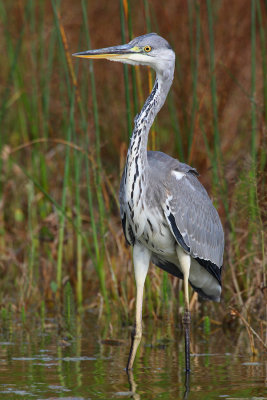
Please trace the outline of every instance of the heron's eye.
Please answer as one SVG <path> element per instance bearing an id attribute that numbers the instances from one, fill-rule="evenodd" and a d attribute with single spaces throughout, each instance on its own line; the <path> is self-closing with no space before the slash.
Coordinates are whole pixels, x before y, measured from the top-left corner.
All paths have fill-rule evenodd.
<path id="1" fill-rule="evenodd" d="M 144 51 L 146 52 L 150 52 L 152 50 L 151 46 L 147 45 L 144 47 Z"/>

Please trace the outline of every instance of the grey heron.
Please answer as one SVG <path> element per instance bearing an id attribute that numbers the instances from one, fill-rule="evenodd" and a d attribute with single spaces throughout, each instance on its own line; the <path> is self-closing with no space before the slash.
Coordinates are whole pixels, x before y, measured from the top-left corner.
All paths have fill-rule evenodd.
<path id="1" fill-rule="evenodd" d="M 76 53 L 73 56 L 91 59 L 106 59 L 134 65 L 143 65 L 152 67 L 157 73 L 154 86 L 141 111 L 134 119 L 134 127 L 127 155 L 126 164 L 121 181 L 119 194 L 121 219 L 124 233 L 127 243 L 133 246 L 133 258 L 136 286 L 136 313 L 130 351 L 126 370 L 132 369 L 136 353 L 142 334 L 142 309 L 144 285 L 150 262 L 175 276 L 184 280 L 185 307 L 183 321 L 185 336 L 185 354 L 186 372 L 190 371 L 190 318 L 188 282 L 201 297 L 219 302 L 221 293 L 221 270 L 223 262 L 224 234 L 219 216 L 205 189 L 199 181 L 197 170 L 159 151 L 147 151 L 147 143 L 150 128 L 157 114 L 162 107 L 173 81 L 175 62 L 175 54 L 168 42 L 153 32 L 133 39 L 128 44 Z"/>

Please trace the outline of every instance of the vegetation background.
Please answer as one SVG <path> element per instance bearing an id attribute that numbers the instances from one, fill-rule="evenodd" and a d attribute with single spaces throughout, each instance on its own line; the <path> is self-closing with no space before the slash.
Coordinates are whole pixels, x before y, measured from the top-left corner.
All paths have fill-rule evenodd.
<path id="1" fill-rule="evenodd" d="M 207 327 L 212 323 L 229 327 L 237 316 L 247 326 L 252 350 L 254 345 L 251 326 L 255 327 L 266 346 L 266 173 L 267 65 L 266 50 L 267 2 L 258 0 L 237 0 L 233 2 L 217 0 L 169 0 L 164 3 L 158 0 L 119 1 L 0 0 L 0 60 L 1 64 L 0 83 L 0 299 L 3 317 L 7 311 L 24 316 L 27 311 L 39 314 L 58 312 L 66 294 L 73 288 L 76 307 L 95 309 L 100 314 L 111 314 L 113 319 L 132 321 L 135 291 L 130 248 L 126 247 L 119 219 L 118 188 L 135 115 L 140 109 L 153 83 L 153 73 L 145 68 L 134 68 L 104 61 L 91 62 L 71 58 L 73 52 L 123 43 L 135 36 L 154 31 L 166 38 L 176 52 L 176 70 L 174 83 L 165 106 L 160 113 L 150 136 L 149 149 L 159 149 L 197 168 L 201 175 L 200 179 L 207 189 L 217 207 L 223 223 L 226 239 L 223 275 L 223 295 L 221 304 L 199 303 L 196 294 L 192 296 L 191 305 L 196 323 L 204 321 Z M 146 284 L 144 315 L 176 320 L 183 305 L 182 283 L 152 266 Z"/>

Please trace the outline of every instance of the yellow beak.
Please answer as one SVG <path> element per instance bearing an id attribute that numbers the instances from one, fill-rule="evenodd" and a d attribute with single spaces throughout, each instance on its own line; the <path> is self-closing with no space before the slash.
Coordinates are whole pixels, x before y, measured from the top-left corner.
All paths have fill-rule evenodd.
<path id="1" fill-rule="evenodd" d="M 73 56 L 82 58 L 93 59 L 126 59 L 132 55 L 137 53 L 141 50 L 137 47 L 132 47 L 128 44 L 124 44 L 126 45 L 122 45 L 105 48 L 94 50 L 89 50 L 84 52 L 74 53 Z"/>

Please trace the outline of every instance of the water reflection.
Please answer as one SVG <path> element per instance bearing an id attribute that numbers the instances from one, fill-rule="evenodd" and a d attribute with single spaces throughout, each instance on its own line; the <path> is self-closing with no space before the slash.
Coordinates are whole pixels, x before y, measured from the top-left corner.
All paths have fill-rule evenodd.
<path id="1" fill-rule="evenodd" d="M 123 395 L 128 396 L 129 396 L 135 400 L 139 400 L 142 398 L 141 397 L 137 392 L 137 385 L 134 378 L 134 374 L 132 370 L 128 370 L 127 372 L 130 390 L 129 392 L 123 393 Z M 185 373 L 184 391 L 183 398 L 183 400 L 189 399 L 188 398 L 190 390 L 190 374 L 187 370 Z M 122 395 L 122 393 L 119 394 Z"/>
<path id="2" fill-rule="evenodd" d="M 185 385 L 184 383 L 185 389 L 183 399 L 186 400 L 188 397 L 190 390 L 190 380 L 191 372 L 190 374 L 187 370 L 185 373 Z"/>
<path id="3" fill-rule="evenodd" d="M 20 327 L 9 334 L 0 336 L 0 399 L 52 399 L 56 398 L 75 399 L 119 399 L 123 398 L 144 399 L 200 399 L 231 398 L 256 399 L 266 397 L 266 379 L 267 361 L 266 354 L 262 353 L 252 359 L 249 353 L 246 332 L 241 332 L 240 336 L 231 335 L 227 336 L 221 330 L 206 338 L 200 328 L 192 332 L 192 373 L 190 377 L 184 372 L 184 343 L 181 329 L 161 323 L 145 321 L 144 336 L 136 360 L 134 370 L 127 375 L 125 368 L 127 360 L 130 334 L 130 329 L 113 326 L 113 333 L 105 326 L 99 326 L 95 316 L 89 315 L 77 318 L 72 336 L 57 335 L 57 321 L 50 321 L 45 330 L 31 332 Z"/>
<path id="4" fill-rule="evenodd" d="M 133 372 L 132 370 L 128 370 L 127 372 L 130 389 L 130 391 L 129 393 L 134 400 L 138 400 L 140 399 L 140 395 L 136 392 L 137 386 L 135 382 Z"/>

